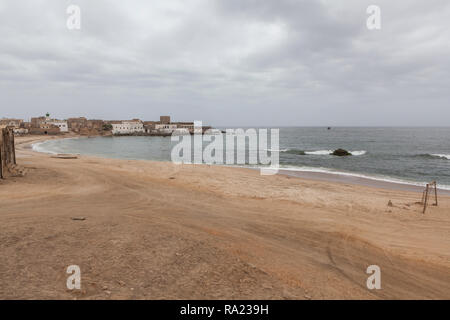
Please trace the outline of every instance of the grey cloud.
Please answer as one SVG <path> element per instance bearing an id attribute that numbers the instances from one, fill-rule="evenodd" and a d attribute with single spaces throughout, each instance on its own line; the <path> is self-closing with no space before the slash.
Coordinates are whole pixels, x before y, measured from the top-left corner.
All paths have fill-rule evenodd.
<path id="1" fill-rule="evenodd" d="M 162 114 L 172 114 L 175 119 L 197 119 L 217 125 L 448 125 L 449 110 L 450 28 L 450 5 L 447 0 L 376 1 L 382 10 L 382 31 L 369 31 L 366 27 L 366 8 L 374 1 L 358 0 L 236 0 L 154 1 L 134 0 L 123 2 L 100 0 L 47 1 L 37 0 L 32 2 L 0 0 L 0 116 L 29 117 L 49 111 L 60 118 L 83 114 L 98 118 L 155 118 Z M 82 11 L 82 30 L 69 32 L 66 27 L 66 7 L 71 3 L 79 5 Z"/>

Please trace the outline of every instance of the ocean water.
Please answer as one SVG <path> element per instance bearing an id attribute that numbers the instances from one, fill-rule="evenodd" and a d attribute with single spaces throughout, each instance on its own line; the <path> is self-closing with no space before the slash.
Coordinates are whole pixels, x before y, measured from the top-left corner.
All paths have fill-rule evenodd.
<path id="1" fill-rule="evenodd" d="M 341 127 L 329 129 L 320 127 L 310 128 L 280 128 L 280 137 L 279 150 L 274 150 L 268 147 L 269 152 L 279 152 L 280 167 L 286 170 L 330 173 L 344 175 L 365 177 L 379 180 L 419 185 L 436 180 L 441 188 L 450 190 L 450 128 L 347 128 Z M 177 143 L 171 141 L 170 137 L 97 137 L 73 139 L 51 140 L 32 146 L 37 151 L 53 153 L 75 153 L 113 158 L 170 161 L 171 149 Z M 337 148 L 342 148 L 351 152 L 353 156 L 345 157 L 337 157 L 329 154 Z M 240 151 L 248 153 L 257 151 L 248 149 Z M 205 147 L 210 142 L 204 142 Z"/>

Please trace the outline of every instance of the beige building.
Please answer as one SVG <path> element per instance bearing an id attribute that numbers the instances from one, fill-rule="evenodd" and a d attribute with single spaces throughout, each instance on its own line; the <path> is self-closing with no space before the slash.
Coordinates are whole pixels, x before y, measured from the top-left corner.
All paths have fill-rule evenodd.
<path id="1" fill-rule="evenodd" d="M 170 122 L 171 119 L 170 116 L 160 116 L 160 123 L 163 124 L 170 124 L 171 120 Z"/>
<path id="2" fill-rule="evenodd" d="M 171 133 L 177 129 L 177 125 L 175 124 L 163 124 L 159 123 L 161 124 L 155 124 L 155 130 L 156 130 L 163 133 Z"/>
<path id="3" fill-rule="evenodd" d="M 144 128 L 146 133 L 151 133 L 156 134 L 160 133 L 162 134 L 181 133 L 179 134 L 194 133 L 194 122 L 171 122 L 170 116 L 160 116 L 160 121 L 144 121 Z"/>
<path id="4" fill-rule="evenodd" d="M 144 125 L 143 124 L 141 120 L 137 119 L 132 119 L 134 120 L 116 121 L 111 121 L 110 123 L 112 126 L 112 134 L 118 135 L 123 134 L 145 133 Z"/>
<path id="5" fill-rule="evenodd" d="M 21 119 L 17 119 L 3 118 L 1 119 L 0 120 L 0 125 L 1 127 L 5 127 L 9 126 L 15 128 L 20 128 L 24 121 Z"/>
<path id="6" fill-rule="evenodd" d="M 59 128 L 60 132 L 68 132 L 69 128 L 68 121 L 65 120 L 51 119 L 47 113 L 47 116 L 43 117 L 37 117 L 31 118 L 31 128 L 35 128 L 48 129 L 54 127 L 55 127 Z"/>
<path id="7" fill-rule="evenodd" d="M 69 130 L 76 132 L 78 132 L 82 129 L 87 127 L 88 120 L 84 117 L 80 117 L 78 118 L 71 118 L 67 119 L 68 126 Z"/>
<path id="8" fill-rule="evenodd" d="M 46 120 L 45 124 L 50 125 L 52 125 L 59 128 L 60 130 L 60 132 L 68 132 L 68 125 L 67 121 L 63 120 L 51 119 L 47 120 Z"/>
<path id="9" fill-rule="evenodd" d="M 192 122 L 174 122 L 173 124 L 177 125 L 177 128 L 187 129 L 190 130 L 194 130 L 194 123 Z"/>

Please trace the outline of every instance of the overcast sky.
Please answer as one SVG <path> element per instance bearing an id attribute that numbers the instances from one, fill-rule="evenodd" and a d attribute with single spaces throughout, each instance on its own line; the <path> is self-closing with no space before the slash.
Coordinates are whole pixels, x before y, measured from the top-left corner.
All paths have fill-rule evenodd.
<path id="1" fill-rule="evenodd" d="M 125 1 L 97 0 L 0 0 L 0 116 L 28 118 L 49 112 L 56 118 L 86 116 L 90 118 L 117 119 L 140 118 L 149 121 L 167 113 L 175 120 L 199 120 L 215 126 L 363 125 L 450 125 L 450 1 L 446 0 L 220 0 L 129 0 Z M 81 7 L 81 30 L 69 30 L 66 26 L 67 8 L 71 3 Z M 381 30 L 368 30 L 366 9 L 371 3 L 381 7 Z"/>

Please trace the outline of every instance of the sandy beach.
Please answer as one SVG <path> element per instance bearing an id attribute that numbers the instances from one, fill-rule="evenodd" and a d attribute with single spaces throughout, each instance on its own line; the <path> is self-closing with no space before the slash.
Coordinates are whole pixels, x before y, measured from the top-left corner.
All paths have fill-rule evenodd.
<path id="1" fill-rule="evenodd" d="M 171 163 L 128 160 L 116 160 L 82 156 L 77 159 L 58 159 L 31 150 L 30 143 L 47 137 L 23 137 L 16 140 L 18 164 L 26 169 L 27 175 L 0 181 L 0 299 L 450 299 L 450 196 L 440 194 L 438 207 L 431 206 L 422 215 L 421 194 L 417 192 L 307 179 L 283 175 L 262 176 L 255 170 L 203 165 L 175 165 Z M 382 290 L 369 290 L 366 285 L 368 265 L 378 265 L 381 269 Z M 82 289 L 70 291 L 66 287 L 68 265 L 80 265 Z"/>

